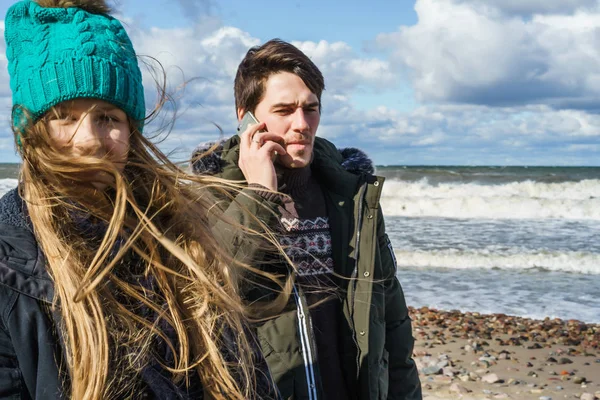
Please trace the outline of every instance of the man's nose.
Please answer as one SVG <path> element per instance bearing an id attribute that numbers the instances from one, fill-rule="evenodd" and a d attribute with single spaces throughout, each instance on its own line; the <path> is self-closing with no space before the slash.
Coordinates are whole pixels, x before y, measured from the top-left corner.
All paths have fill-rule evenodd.
<path id="1" fill-rule="evenodd" d="M 308 130 L 310 126 L 309 125 L 307 119 L 306 121 L 306 116 L 303 109 L 302 108 L 298 108 L 294 113 L 293 118 L 293 129 L 296 131 L 300 132 L 304 132 Z"/>

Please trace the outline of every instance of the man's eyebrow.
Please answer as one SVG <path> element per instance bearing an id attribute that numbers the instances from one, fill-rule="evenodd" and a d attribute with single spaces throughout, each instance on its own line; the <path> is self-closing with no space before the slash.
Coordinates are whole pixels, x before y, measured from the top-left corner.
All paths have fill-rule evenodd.
<path id="1" fill-rule="evenodd" d="M 282 102 L 281 103 L 277 103 L 271 106 L 272 109 L 279 108 L 283 108 L 297 106 L 297 102 L 292 103 L 288 103 Z M 318 107 L 320 102 L 316 101 L 311 103 L 300 105 L 304 108 L 309 108 Z"/>

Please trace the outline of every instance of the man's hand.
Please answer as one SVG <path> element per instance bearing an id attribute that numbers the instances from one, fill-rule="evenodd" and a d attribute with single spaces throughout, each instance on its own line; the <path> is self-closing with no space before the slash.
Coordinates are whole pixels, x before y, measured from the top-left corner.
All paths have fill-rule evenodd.
<path id="1" fill-rule="evenodd" d="M 274 191 L 277 191 L 277 178 L 273 161 L 276 156 L 287 154 L 281 143 L 283 139 L 277 135 L 266 132 L 257 132 L 265 128 L 265 123 L 251 125 L 241 134 L 240 151 L 238 165 L 247 180 L 248 184 L 259 184 Z"/>

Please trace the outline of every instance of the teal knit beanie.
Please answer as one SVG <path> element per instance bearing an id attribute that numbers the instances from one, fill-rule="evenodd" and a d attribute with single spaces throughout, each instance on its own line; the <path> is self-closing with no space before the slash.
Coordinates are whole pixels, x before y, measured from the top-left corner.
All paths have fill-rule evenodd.
<path id="1" fill-rule="evenodd" d="M 108 15 L 91 13 L 79 7 L 63 8 L 45 8 L 30 0 L 25 0 L 10 6 L 5 19 L 5 38 L 13 106 L 13 125 L 19 133 L 29 123 L 35 122 L 52 107 L 64 101 L 80 98 L 96 98 L 113 104 L 125 111 L 131 119 L 143 123 L 145 116 L 144 94 L 141 74 L 134 49 L 126 32 L 118 20 Z"/>

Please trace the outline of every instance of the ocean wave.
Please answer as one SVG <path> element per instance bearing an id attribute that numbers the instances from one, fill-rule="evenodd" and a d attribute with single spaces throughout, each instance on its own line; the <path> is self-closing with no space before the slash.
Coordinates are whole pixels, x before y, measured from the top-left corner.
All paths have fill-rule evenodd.
<path id="1" fill-rule="evenodd" d="M 498 269 L 552 271 L 600 275 L 600 254 L 581 252 L 543 252 L 523 254 L 504 254 L 482 253 L 467 250 L 447 249 L 448 250 L 425 251 L 409 251 L 395 250 L 398 267 L 434 267 L 454 269 Z"/>
<path id="2" fill-rule="evenodd" d="M 386 181 L 381 200 L 384 213 L 393 216 L 463 218 L 518 219 L 545 219 L 549 218 L 585 220 L 589 219 L 600 220 L 600 180 L 590 179 L 577 182 L 547 183 L 528 181 L 496 185 L 481 185 L 472 183 L 462 184 L 458 183 L 431 185 L 425 178 L 417 182 L 409 182 L 394 180 Z"/>
<path id="3" fill-rule="evenodd" d="M 18 182 L 17 179 L 10 179 L 6 178 L 4 179 L 0 179 L 0 197 L 6 193 L 7 192 L 16 187 Z"/>

